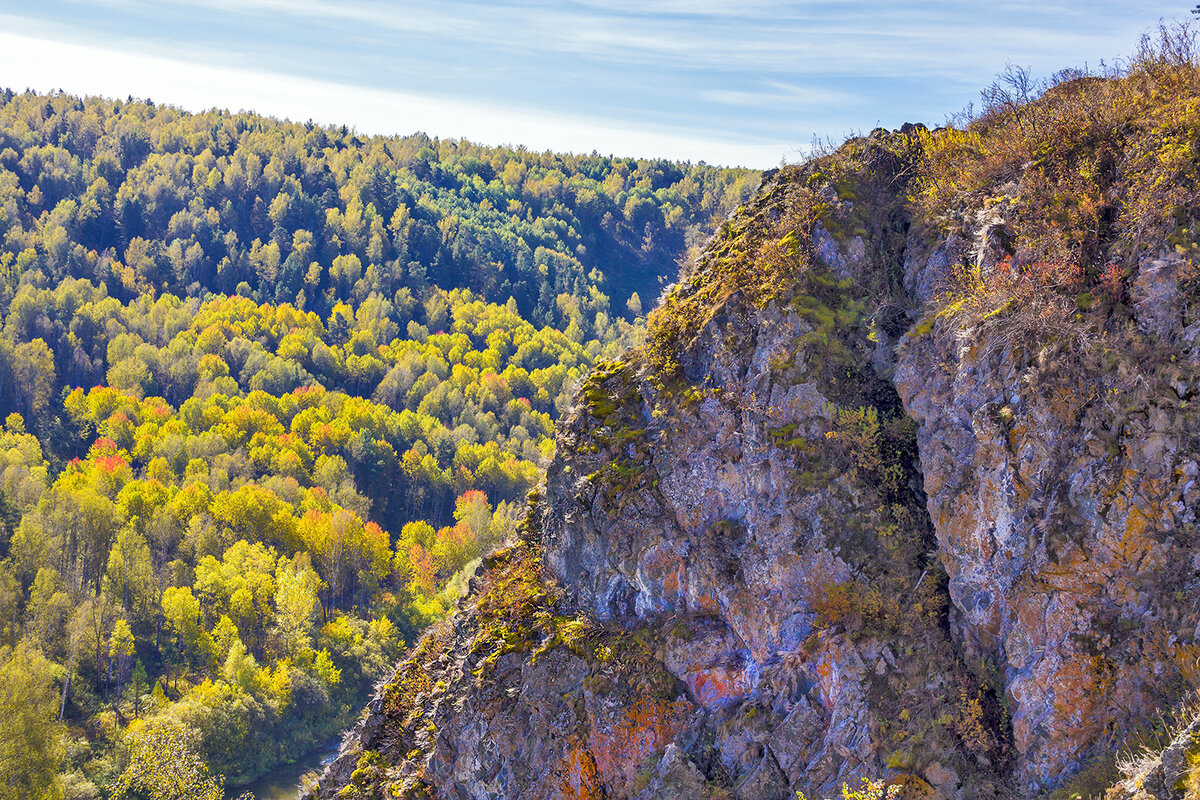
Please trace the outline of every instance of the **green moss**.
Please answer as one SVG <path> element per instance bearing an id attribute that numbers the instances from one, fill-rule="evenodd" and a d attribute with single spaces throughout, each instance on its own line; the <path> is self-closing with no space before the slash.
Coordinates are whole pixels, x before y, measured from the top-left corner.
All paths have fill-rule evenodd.
<path id="1" fill-rule="evenodd" d="M 643 415 L 644 400 L 639 388 L 633 365 L 628 362 L 602 362 L 585 380 L 581 392 L 588 412 L 585 445 L 575 451 L 580 455 L 607 453 L 610 458 L 587 476 L 587 480 L 601 491 L 610 504 L 610 510 L 615 511 L 626 493 L 646 487 L 657 478 L 650 466 L 650 451 Z M 688 396 L 693 403 L 698 402 L 699 393 L 695 392 Z"/>
<path id="2" fill-rule="evenodd" d="M 886 765 L 888 769 L 904 772 L 910 771 L 915 767 L 916 760 L 912 751 L 905 749 L 895 751 L 889 755 Z"/>

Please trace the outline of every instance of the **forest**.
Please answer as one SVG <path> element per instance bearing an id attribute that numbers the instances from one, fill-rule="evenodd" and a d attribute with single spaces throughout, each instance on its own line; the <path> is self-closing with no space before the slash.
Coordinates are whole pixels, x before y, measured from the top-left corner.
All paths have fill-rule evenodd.
<path id="1" fill-rule="evenodd" d="M 514 534 L 531 488 L 554 451 L 554 424 L 592 364 L 644 339 L 643 315 L 686 260 L 758 185 L 758 173 L 704 165 L 484 147 L 426 136 L 366 137 L 347 129 L 220 111 L 193 114 L 153 102 L 0 91 L 0 713 L 9 729 L 0 742 L 0 798 L 147 798 L 171 795 L 214 798 L 324 741 L 353 720 L 374 681 L 384 678 L 419 632 L 452 609 L 481 555 Z"/>

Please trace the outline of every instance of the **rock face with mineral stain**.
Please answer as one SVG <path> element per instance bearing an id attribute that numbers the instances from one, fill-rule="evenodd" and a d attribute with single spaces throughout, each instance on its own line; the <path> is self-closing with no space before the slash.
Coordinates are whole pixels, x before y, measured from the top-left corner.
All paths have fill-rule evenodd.
<path id="1" fill-rule="evenodd" d="M 919 157 L 920 130 L 855 139 L 831 159 L 768 174 L 755 200 L 735 217 L 653 317 L 648 347 L 594 369 L 561 422 L 558 446 L 519 543 L 489 559 L 457 614 L 426 637 L 381 693 L 373 713 L 320 783 L 319 797 L 588 798 L 783 798 L 833 795 L 864 778 L 886 780 L 910 797 L 1028 797 L 1064 783 L 1185 689 L 1199 652 L 1200 558 L 1195 515 L 1200 443 L 1191 405 L 1200 365 L 1182 309 L 1178 262 L 1158 253 L 1134 282 L 1128 333 L 1102 338 L 1050 299 L 983 308 L 945 300 L 955 268 L 1004 277 L 1005 202 L 965 210 L 953 232 L 931 231 L 905 201 L 912 159 Z M 1019 192 L 1020 178 L 997 191 Z"/>

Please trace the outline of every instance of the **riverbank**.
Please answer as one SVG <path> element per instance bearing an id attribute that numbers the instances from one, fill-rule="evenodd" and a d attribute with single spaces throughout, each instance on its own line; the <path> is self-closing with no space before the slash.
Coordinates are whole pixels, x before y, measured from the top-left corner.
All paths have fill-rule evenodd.
<path id="1" fill-rule="evenodd" d="M 319 772 L 336 757 L 341 739 L 336 737 L 324 745 L 305 754 L 291 764 L 282 765 L 249 784 L 237 787 L 226 787 L 226 800 L 235 800 L 247 791 L 252 792 L 257 800 L 296 800 L 299 793 L 300 779 L 307 771 Z"/>

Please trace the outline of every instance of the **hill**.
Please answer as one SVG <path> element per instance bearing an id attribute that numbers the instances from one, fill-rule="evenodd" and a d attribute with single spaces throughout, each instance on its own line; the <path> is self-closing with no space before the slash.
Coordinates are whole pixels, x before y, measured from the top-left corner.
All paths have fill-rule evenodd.
<path id="1" fill-rule="evenodd" d="M 642 339 L 641 312 L 675 275 L 677 263 L 744 199 L 758 175 L 700 165 L 489 148 L 425 137 L 360 137 L 348 130 L 217 111 L 194 115 L 150 101 L 0 93 L 0 622 L 0 709 L 19 722 L 4 733 L 0 797 L 137 797 L 162 769 L 194 777 L 193 794 L 215 791 L 217 774 L 235 786 L 313 747 L 345 725 L 410 642 L 465 589 L 465 567 L 516 530 L 522 501 L 552 454 L 554 424 L 589 365 Z"/>

